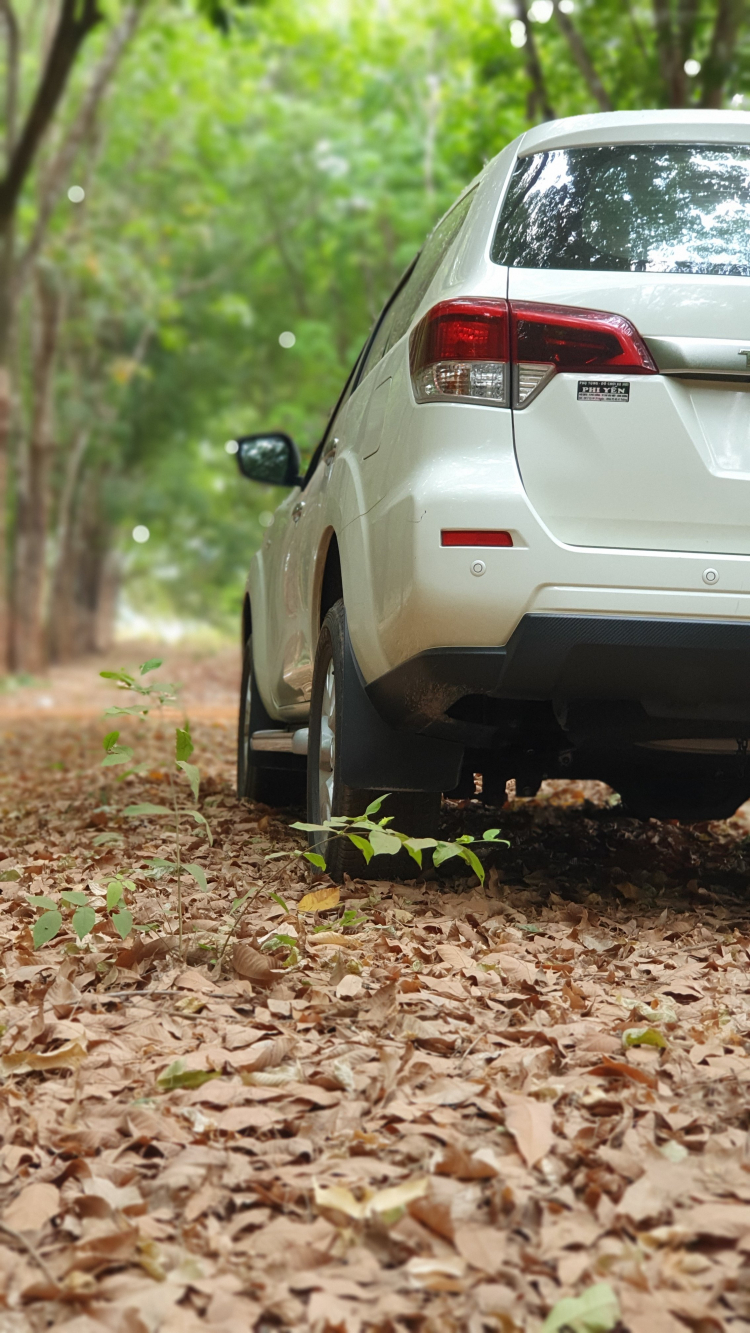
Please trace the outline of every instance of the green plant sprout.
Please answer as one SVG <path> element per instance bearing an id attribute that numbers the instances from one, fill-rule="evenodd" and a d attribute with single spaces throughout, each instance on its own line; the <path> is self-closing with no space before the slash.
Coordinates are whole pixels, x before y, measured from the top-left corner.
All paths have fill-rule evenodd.
<path id="1" fill-rule="evenodd" d="M 298 822 L 289 827 L 305 832 L 318 832 L 349 839 L 361 852 L 368 864 L 374 855 L 396 855 L 404 848 L 421 870 L 423 850 L 433 849 L 433 865 L 437 867 L 452 858 L 459 857 L 469 865 L 483 885 L 485 877 L 484 868 L 471 845 L 510 845 L 507 840 L 498 837 L 499 829 L 488 829 L 480 840 L 464 834 L 452 842 L 431 838 L 415 838 L 388 827 L 391 817 L 387 816 L 376 822 L 372 817 L 378 813 L 383 802 L 389 794 L 385 794 L 368 805 L 363 816 L 334 816 L 321 824 Z M 297 850 L 291 855 L 305 858 L 314 866 L 324 871 L 327 863 L 319 852 Z M 272 857 L 289 853 L 272 853 Z"/>
<path id="2" fill-rule="evenodd" d="M 64 891 L 59 894 L 59 904 L 47 896 L 26 895 L 28 904 L 42 913 L 34 924 L 32 935 L 34 946 L 38 948 L 56 937 L 63 926 L 63 916 L 61 908 L 72 912 L 72 927 L 79 941 L 92 932 L 96 924 L 109 917 L 118 935 L 124 940 L 133 928 L 133 915 L 126 906 L 120 906 L 127 891 L 133 892 L 135 888 L 133 881 L 118 874 L 106 885 L 105 912 L 102 916 L 95 904 L 100 895 L 77 890 Z"/>
<path id="3" fill-rule="evenodd" d="M 125 807 L 121 814 L 131 818 L 167 816 L 173 818 L 175 837 L 175 860 L 151 858 L 149 863 L 156 878 L 165 873 L 174 873 L 177 882 L 179 953 L 182 959 L 184 952 L 182 879 L 186 872 L 204 893 L 208 891 L 205 870 L 199 865 L 182 860 L 182 828 L 184 819 L 188 817 L 204 829 L 208 842 L 212 844 L 211 830 L 205 816 L 193 806 L 186 806 L 182 800 L 182 785 L 178 783 L 176 769 L 185 775 L 196 804 L 199 798 L 200 769 L 189 761 L 194 749 L 187 719 L 184 726 L 175 729 L 174 760 L 167 763 L 171 802 L 170 806 L 144 802 Z M 140 680 L 124 670 L 99 672 L 102 678 L 115 681 L 121 689 L 140 696 L 140 702 L 128 707 L 112 706 L 106 710 L 105 716 L 146 716 L 154 706 L 162 713 L 166 704 L 176 702 L 179 685 L 156 681 L 144 683 L 142 678 L 162 665 L 162 659 L 150 659 L 139 667 Z M 101 766 L 130 765 L 133 755 L 133 748 L 119 743 L 120 731 L 112 731 L 102 739 L 106 754 Z M 147 761 L 128 768 L 122 777 L 148 772 L 152 765 Z"/>

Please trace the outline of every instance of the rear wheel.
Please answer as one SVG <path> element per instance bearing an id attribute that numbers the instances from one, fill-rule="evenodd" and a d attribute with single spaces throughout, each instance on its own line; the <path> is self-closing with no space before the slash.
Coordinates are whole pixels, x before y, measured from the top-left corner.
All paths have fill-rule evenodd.
<path id="1" fill-rule="evenodd" d="M 273 768 L 259 765 L 251 746 L 251 737 L 255 731 L 278 729 L 279 724 L 269 717 L 257 689 L 253 664 L 252 641 L 250 636 L 244 648 L 237 746 L 237 797 L 276 807 L 283 807 L 300 804 L 304 801 L 305 773 L 292 767 L 292 756 L 281 755 L 274 761 L 283 764 L 288 763 L 289 767 Z"/>
<path id="2" fill-rule="evenodd" d="M 340 755 L 336 743 L 347 723 L 347 703 L 344 687 L 345 618 L 343 602 L 339 600 L 328 613 L 321 629 L 313 674 L 308 753 L 308 821 L 319 824 L 336 815 L 362 815 L 367 807 L 382 792 L 352 788 L 342 781 Z M 325 859 L 328 872 L 335 881 L 345 875 L 375 879 L 410 878 L 419 873 L 417 865 L 407 853 L 372 858 L 368 866 L 359 850 L 347 839 L 310 834 L 310 843 Z M 384 802 L 379 814 L 392 816 L 392 828 L 416 837 L 436 837 L 441 802 L 440 793 L 394 792 Z"/>

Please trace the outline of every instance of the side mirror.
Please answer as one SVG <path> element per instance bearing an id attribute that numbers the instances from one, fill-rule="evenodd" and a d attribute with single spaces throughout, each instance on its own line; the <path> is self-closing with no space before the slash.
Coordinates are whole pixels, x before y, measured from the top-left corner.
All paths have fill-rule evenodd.
<path id="1" fill-rule="evenodd" d="M 237 439 L 238 446 L 237 459 L 240 472 L 249 479 L 275 486 L 292 487 L 300 483 L 300 457 L 297 447 L 288 435 L 279 432 L 249 435 Z"/>

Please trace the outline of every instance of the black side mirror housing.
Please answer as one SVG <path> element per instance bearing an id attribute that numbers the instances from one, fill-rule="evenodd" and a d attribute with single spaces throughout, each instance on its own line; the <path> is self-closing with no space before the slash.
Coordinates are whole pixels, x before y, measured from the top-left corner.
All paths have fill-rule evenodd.
<path id="1" fill-rule="evenodd" d="M 301 483 L 299 452 L 291 437 L 281 432 L 273 432 L 237 437 L 237 460 L 240 472 L 249 479 L 274 486 L 293 487 Z"/>

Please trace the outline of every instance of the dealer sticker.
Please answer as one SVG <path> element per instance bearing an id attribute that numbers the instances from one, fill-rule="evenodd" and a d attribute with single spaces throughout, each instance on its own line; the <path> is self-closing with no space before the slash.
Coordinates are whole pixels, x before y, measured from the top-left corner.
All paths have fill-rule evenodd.
<path id="1" fill-rule="evenodd" d="M 577 395 L 578 401 L 625 403 L 629 402 L 629 393 L 630 387 L 629 382 L 617 381 L 579 381 Z"/>

